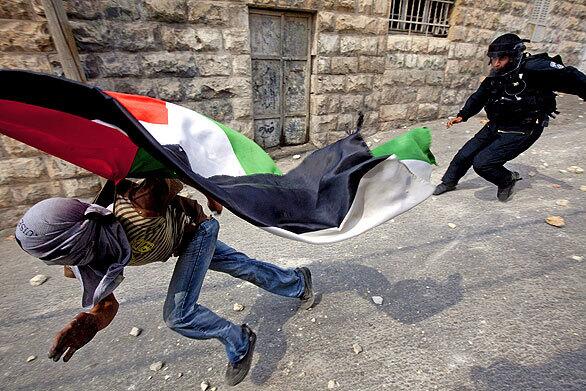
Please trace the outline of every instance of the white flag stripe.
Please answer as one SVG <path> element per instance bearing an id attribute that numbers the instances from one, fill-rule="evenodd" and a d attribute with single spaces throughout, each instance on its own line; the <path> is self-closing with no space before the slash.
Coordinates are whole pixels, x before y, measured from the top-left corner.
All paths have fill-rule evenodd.
<path id="1" fill-rule="evenodd" d="M 404 159 L 406 160 L 400 160 L 411 172 L 420 178 L 424 180 L 429 182 L 431 179 L 432 165 L 424 161 L 418 160 Z"/>
<path id="2" fill-rule="evenodd" d="M 235 154 L 226 133 L 214 122 L 205 116 L 183 107 L 167 102 L 168 116 L 168 124 L 154 124 L 141 121 L 141 123 L 161 145 L 172 144 L 179 144 L 186 153 L 193 171 L 206 178 L 216 175 L 242 176 L 246 174 Z"/>
<path id="3" fill-rule="evenodd" d="M 118 127 L 116 126 L 100 120 L 98 119 L 94 119 L 91 121 L 108 127 L 114 129 L 118 131 L 125 136 L 128 137 L 128 134 L 124 131 Z"/>
<path id="4" fill-rule="evenodd" d="M 433 193 L 434 187 L 430 182 L 416 175 L 410 170 L 419 171 L 425 174 L 423 165 L 418 164 L 411 164 L 411 170 L 401 161 L 394 156 L 391 156 L 368 172 L 359 183 L 356 195 L 350 208 L 340 227 L 330 228 L 302 234 L 296 234 L 276 227 L 261 227 L 267 231 L 286 238 L 314 244 L 321 244 L 337 242 L 356 236 L 395 217 L 417 205 L 426 199 Z M 431 167 L 428 163 L 420 162 L 428 165 L 431 172 Z"/>

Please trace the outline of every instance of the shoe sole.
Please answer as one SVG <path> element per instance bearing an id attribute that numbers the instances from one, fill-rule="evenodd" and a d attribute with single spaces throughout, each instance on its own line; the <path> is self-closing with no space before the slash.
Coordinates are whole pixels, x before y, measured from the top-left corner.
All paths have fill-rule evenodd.
<path id="1" fill-rule="evenodd" d="M 301 303 L 299 307 L 300 310 L 307 310 L 313 307 L 316 303 L 316 297 L 315 292 L 309 299 L 301 301 Z"/>

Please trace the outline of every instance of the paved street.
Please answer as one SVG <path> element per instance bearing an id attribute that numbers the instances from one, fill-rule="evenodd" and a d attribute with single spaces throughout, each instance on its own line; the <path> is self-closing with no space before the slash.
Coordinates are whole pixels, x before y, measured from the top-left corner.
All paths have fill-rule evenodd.
<path id="1" fill-rule="evenodd" d="M 585 104 L 572 96 L 559 99 L 560 117 L 552 122 L 536 145 L 510 164 L 524 176 L 513 199 L 505 204 L 496 201 L 496 189 L 471 171 L 462 181 L 459 191 L 431 198 L 413 210 L 361 236 L 339 244 L 316 246 L 279 239 L 228 214 L 221 216 L 221 239 L 251 256 L 292 267 L 307 265 L 313 272 L 315 288 L 322 294 L 321 302 L 311 311 L 296 312 L 297 300 L 280 298 L 231 277 L 212 272 L 206 277 L 200 302 L 237 323 L 248 322 L 259 336 L 252 371 L 237 390 L 328 390 L 328 382 L 338 390 L 586 390 L 586 274 L 582 257 L 586 257 L 586 192 L 579 189 L 586 184 L 586 175 L 559 171 L 573 165 L 586 168 L 586 132 Z M 77 313 L 81 301 L 77 281 L 63 278 L 59 267 L 49 267 L 23 253 L 12 240 L 0 239 L 0 389 L 14 390 L 199 390 L 203 380 L 223 391 L 229 388 L 223 384 L 225 354 L 219 341 L 191 341 L 167 329 L 162 319 L 162 307 L 174 262 L 127 269 L 125 281 L 117 292 L 122 303 L 116 320 L 68 363 L 54 363 L 45 357 L 54 334 Z M 443 120 L 426 123 L 434 132 L 433 150 L 439 160 L 433 176 L 437 182 L 457 149 L 482 126 L 480 117 L 446 131 Z M 564 216 L 567 225 L 560 229 L 544 223 L 549 214 Z M 40 272 L 51 277 L 43 286 L 30 287 L 29 279 Z M 163 360 L 165 367 L 157 373 L 149 369 L 150 363 Z M 298 161 L 286 157 L 279 164 L 287 170 Z M 138 338 L 128 335 L 133 326 L 145 329 Z M 377 134 L 368 140 L 383 142 L 389 135 Z M 243 312 L 232 310 L 235 302 L 245 305 Z M 382 306 L 374 303 L 371 296 L 382 296 Z M 568 206 L 555 205 L 558 199 L 570 200 Z M 357 344 L 364 350 L 356 355 L 352 345 Z M 30 355 L 39 357 L 27 363 Z"/>

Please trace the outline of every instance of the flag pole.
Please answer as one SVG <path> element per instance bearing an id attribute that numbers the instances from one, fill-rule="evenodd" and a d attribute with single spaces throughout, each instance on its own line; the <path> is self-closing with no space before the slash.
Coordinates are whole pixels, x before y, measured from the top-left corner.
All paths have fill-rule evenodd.
<path id="1" fill-rule="evenodd" d="M 50 33 L 58 52 L 65 76 L 70 79 L 81 82 L 86 82 L 86 78 L 81 63 L 74 38 L 63 4 L 61 0 L 42 0 L 42 2 L 47 20 Z"/>

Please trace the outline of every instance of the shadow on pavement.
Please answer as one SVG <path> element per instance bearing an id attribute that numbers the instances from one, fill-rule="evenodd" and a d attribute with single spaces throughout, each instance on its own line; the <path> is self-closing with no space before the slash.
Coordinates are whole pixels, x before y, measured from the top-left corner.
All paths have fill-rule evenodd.
<path id="1" fill-rule="evenodd" d="M 497 361 L 486 368 L 478 366 L 473 367 L 471 371 L 471 378 L 475 385 L 475 389 L 496 391 L 503 390 L 546 390 L 550 391 L 557 390 L 586 390 L 586 345 L 579 350 L 563 353 L 556 356 L 551 360 L 541 365 L 526 366 L 506 360 Z"/>
<path id="2" fill-rule="evenodd" d="M 452 274 L 444 281 L 437 281 L 431 278 L 415 279 L 407 279 L 392 283 L 381 273 L 374 268 L 351 262 L 345 262 L 329 266 L 314 264 L 310 267 L 320 293 L 325 296 L 337 292 L 354 291 L 375 309 L 386 313 L 395 320 L 405 324 L 414 324 L 431 317 L 456 304 L 463 299 L 462 278 L 460 274 Z M 278 368 L 279 363 L 285 355 L 287 348 L 286 333 L 276 331 L 281 329 L 296 312 L 291 311 L 292 304 L 290 300 L 278 297 L 264 291 L 251 308 L 251 312 L 247 315 L 245 322 L 255 324 L 255 330 L 263 342 L 258 344 L 256 352 L 260 358 L 258 364 L 252 369 L 251 380 L 256 384 L 264 384 Z M 382 305 L 373 304 L 372 296 L 380 296 L 384 298 Z"/>
<path id="3" fill-rule="evenodd" d="M 523 179 L 516 184 L 515 192 L 516 192 L 532 188 L 532 183 L 536 181 L 541 181 L 546 182 L 552 185 L 556 185 L 563 189 L 569 190 L 573 189 L 573 186 L 559 179 L 540 173 L 536 167 L 519 163 L 514 163 L 506 166 L 508 169 L 516 171 L 520 173 Z M 475 198 L 485 201 L 496 201 L 496 186 L 477 176 L 472 179 L 461 182 L 458 186 L 459 191 L 467 189 L 471 190 L 478 189 L 474 194 Z M 534 177 L 529 176 L 530 171 L 535 173 Z"/>

